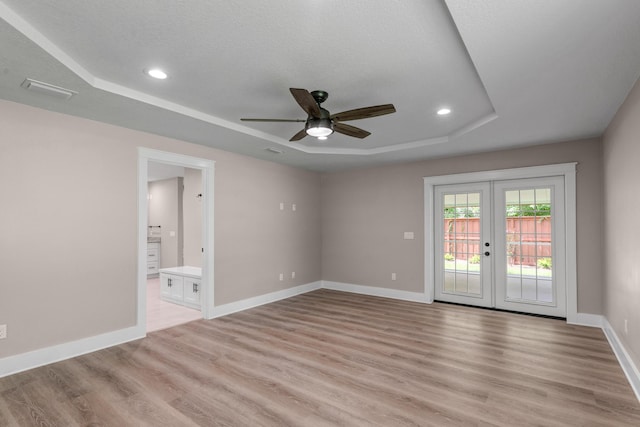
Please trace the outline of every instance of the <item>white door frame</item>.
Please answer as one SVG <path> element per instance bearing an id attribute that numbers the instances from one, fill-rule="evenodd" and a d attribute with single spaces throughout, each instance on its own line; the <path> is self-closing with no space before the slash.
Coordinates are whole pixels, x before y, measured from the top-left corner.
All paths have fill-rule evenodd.
<path id="1" fill-rule="evenodd" d="M 159 162 L 184 167 L 202 170 L 202 216 L 203 220 L 202 229 L 203 258 L 202 271 L 202 316 L 206 319 L 212 318 L 214 311 L 214 222 L 213 218 L 214 210 L 214 161 L 206 159 L 141 147 L 138 147 L 138 279 L 137 306 L 137 321 L 136 326 L 141 335 L 146 335 L 146 302 L 147 280 L 147 239 L 148 205 L 147 195 L 148 191 L 148 162 Z"/>
<path id="2" fill-rule="evenodd" d="M 580 323 L 577 308 L 577 264 L 576 255 L 577 251 L 576 220 L 576 162 L 559 164 L 497 170 L 428 177 L 424 177 L 424 207 L 425 221 L 424 225 L 425 261 L 424 275 L 425 279 L 425 295 L 428 303 L 432 303 L 434 299 L 435 287 L 435 261 L 433 255 L 435 246 L 434 232 L 435 228 L 434 217 L 434 192 L 437 185 L 470 183 L 481 181 L 491 181 L 558 176 L 564 176 L 565 204 L 566 262 L 565 280 L 566 284 L 567 323 Z"/>

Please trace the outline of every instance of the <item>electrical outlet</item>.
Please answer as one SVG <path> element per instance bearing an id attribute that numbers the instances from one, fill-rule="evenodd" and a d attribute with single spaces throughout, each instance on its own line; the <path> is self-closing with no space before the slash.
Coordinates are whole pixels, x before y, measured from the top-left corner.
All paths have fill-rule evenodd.
<path id="1" fill-rule="evenodd" d="M 297 207 L 295 203 L 293 204 L 292 205 L 292 211 L 296 211 L 297 209 Z"/>
<path id="2" fill-rule="evenodd" d="M 396 280 L 396 273 L 391 273 L 391 280 L 394 281 Z"/>
<path id="3" fill-rule="evenodd" d="M 1 325 L 0 326 L 0 339 L 6 339 L 7 337 L 7 325 L 5 324 Z"/>
<path id="4" fill-rule="evenodd" d="M 625 334 L 628 334 L 628 321 L 626 318 L 624 321 L 624 330 Z"/>
<path id="5" fill-rule="evenodd" d="M 295 271 L 291 273 L 291 278 L 294 279 L 295 279 L 296 274 Z"/>
<path id="6" fill-rule="evenodd" d="M 280 273 L 279 278 L 280 281 L 283 281 L 284 279 L 284 273 Z"/>

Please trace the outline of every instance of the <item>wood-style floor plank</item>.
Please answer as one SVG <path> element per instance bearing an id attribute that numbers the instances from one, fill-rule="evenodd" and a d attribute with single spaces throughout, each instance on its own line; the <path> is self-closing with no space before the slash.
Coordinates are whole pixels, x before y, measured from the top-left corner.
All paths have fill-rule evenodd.
<path id="1" fill-rule="evenodd" d="M 321 290 L 209 321 L 200 320 L 152 333 L 146 338 L 0 379 L 0 426 L 14 426 L 364 426 L 640 426 L 640 406 L 600 329 L 568 325 L 562 321 L 437 303 L 429 305 L 331 291 Z"/>

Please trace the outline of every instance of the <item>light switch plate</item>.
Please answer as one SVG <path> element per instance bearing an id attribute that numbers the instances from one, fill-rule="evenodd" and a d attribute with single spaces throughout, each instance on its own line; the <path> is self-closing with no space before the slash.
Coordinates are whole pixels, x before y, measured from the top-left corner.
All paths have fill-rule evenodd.
<path id="1" fill-rule="evenodd" d="M 404 232 L 404 239 L 407 240 L 412 240 L 416 237 L 414 237 L 414 232 Z"/>
<path id="2" fill-rule="evenodd" d="M 7 325 L 5 324 L 1 325 L 0 326 L 0 339 L 6 339 L 7 337 Z"/>

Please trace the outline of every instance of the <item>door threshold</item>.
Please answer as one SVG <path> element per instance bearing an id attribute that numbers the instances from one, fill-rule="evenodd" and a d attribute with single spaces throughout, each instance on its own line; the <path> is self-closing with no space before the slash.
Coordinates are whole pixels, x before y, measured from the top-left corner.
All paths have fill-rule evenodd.
<path id="1" fill-rule="evenodd" d="M 566 317 L 563 317 L 547 315 L 531 313 L 517 311 L 513 311 L 504 309 L 489 307 L 485 307 L 468 304 L 458 303 L 446 301 L 438 300 L 434 300 L 434 302 L 445 304 L 467 307 L 486 310 L 492 311 L 509 313 L 529 316 L 543 318 L 566 321 Z"/>

